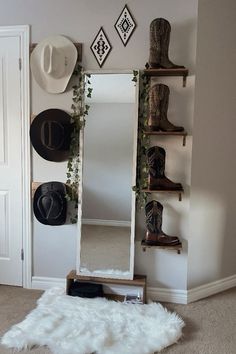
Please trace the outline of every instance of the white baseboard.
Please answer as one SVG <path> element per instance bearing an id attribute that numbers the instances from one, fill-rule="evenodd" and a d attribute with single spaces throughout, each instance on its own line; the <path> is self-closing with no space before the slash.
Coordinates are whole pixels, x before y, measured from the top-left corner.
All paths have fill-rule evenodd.
<path id="1" fill-rule="evenodd" d="M 187 290 L 169 289 L 161 288 L 147 287 L 147 299 L 149 300 L 161 302 L 167 302 L 183 304 L 187 304 Z"/>
<path id="2" fill-rule="evenodd" d="M 171 289 L 152 287 L 147 287 L 147 298 L 154 301 L 165 302 L 177 303 L 182 304 L 187 304 L 207 297 L 218 293 L 236 286 L 236 273 L 235 275 L 216 281 L 188 290 Z M 66 280 L 61 278 L 40 277 L 34 276 L 32 279 L 32 288 L 35 289 L 46 290 L 52 287 L 66 287 Z M 140 293 L 141 289 L 138 287 L 117 285 L 113 284 L 110 285 L 106 284 L 105 287 L 106 287 L 105 292 L 110 293 L 115 293 L 120 295 L 133 294 L 131 295 Z"/>
<path id="3" fill-rule="evenodd" d="M 188 290 L 188 303 L 190 303 L 199 300 L 226 290 L 232 288 L 236 286 L 236 274 L 210 283 L 205 284 L 201 286 Z"/>
<path id="4" fill-rule="evenodd" d="M 61 278 L 43 277 L 33 276 L 32 279 L 32 289 L 45 290 L 49 289 L 52 287 L 61 287 L 66 288 L 66 279 Z"/>
<path id="5" fill-rule="evenodd" d="M 217 281 L 211 282 L 198 287 L 187 290 L 171 289 L 159 288 L 147 287 L 147 297 L 155 301 L 176 303 L 183 304 L 187 304 L 207 297 L 221 292 L 236 286 L 236 273 L 235 275 L 224 278 Z"/>

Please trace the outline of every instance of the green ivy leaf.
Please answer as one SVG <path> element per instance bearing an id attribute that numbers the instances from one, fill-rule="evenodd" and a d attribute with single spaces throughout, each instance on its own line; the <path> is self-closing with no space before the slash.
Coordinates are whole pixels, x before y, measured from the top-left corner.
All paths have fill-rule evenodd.
<path id="1" fill-rule="evenodd" d="M 67 183 L 70 187 L 70 190 L 67 194 L 67 200 L 73 201 L 76 209 L 78 206 L 78 196 L 77 194 L 79 181 L 80 179 L 79 170 L 80 156 L 79 158 L 80 136 L 80 130 L 84 127 L 85 123 L 85 115 L 88 115 L 88 111 L 90 106 L 84 104 L 84 96 L 86 95 L 91 98 L 91 94 L 93 90 L 90 86 L 85 91 L 85 84 L 91 85 L 91 81 L 88 79 L 92 76 L 89 74 L 84 74 L 82 67 L 77 63 L 74 73 L 77 75 L 76 79 L 77 83 L 72 87 L 73 91 L 72 100 L 71 111 L 72 109 L 71 118 L 71 123 L 73 123 L 73 130 L 71 134 L 71 138 L 70 147 L 69 157 L 67 165 Z M 74 224 L 77 222 L 77 217 L 70 218 Z"/>

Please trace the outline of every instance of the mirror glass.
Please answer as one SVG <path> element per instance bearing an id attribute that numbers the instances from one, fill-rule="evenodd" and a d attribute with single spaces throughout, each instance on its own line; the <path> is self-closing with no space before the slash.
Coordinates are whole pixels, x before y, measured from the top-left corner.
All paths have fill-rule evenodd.
<path id="1" fill-rule="evenodd" d="M 82 184 L 81 202 L 80 247 L 78 266 L 78 273 L 84 275 L 125 279 L 133 279 L 135 208 L 135 194 L 132 190 L 132 186 L 135 185 L 136 161 L 137 129 L 136 84 L 132 81 L 133 73 L 126 73 L 110 74 L 110 73 L 91 74 L 90 80 L 92 90 L 92 98 L 86 99 L 86 103 L 90 105 L 89 113 L 86 119 L 86 123 L 83 134 Z"/>

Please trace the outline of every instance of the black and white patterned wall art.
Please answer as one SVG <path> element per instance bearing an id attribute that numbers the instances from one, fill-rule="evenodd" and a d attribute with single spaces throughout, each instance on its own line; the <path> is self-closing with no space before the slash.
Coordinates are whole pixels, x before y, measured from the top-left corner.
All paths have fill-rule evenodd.
<path id="1" fill-rule="evenodd" d="M 127 5 L 125 5 L 117 21 L 114 25 L 124 45 L 125 46 L 126 46 L 128 42 L 136 27 L 136 24 L 133 17 L 128 8 Z"/>
<path id="2" fill-rule="evenodd" d="M 91 47 L 90 47 L 100 67 L 102 67 L 110 52 L 112 48 L 112 47 L 102 27 L 101 27 L 92 44 Z"/>

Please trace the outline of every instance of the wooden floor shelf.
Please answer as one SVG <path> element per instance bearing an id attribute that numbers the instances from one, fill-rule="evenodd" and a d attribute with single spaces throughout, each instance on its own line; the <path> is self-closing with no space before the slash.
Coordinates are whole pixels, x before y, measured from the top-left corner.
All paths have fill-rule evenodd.
<path id="1" fill-rule="evenodd" d="M 180 254 L 182 249 L 182 244 L 177 245 L 173 246 L 155 246 L 146 244 L 145 241 L 142 241 L 141 244 L 142 250 L 145 252 L 147 248 L 154 249 L 159 249 L 172 250 L 177 251 L 178 254 Z"/>
<path id="2" fill-rule="evenodd" d="M 144 134 L 148 135 L 161 136 L 182 136 L 183 138 L 183 146 L 187 145 L 186 144 L 187 131 L 186 133 L 186 131 L 178 132 L 170 132 L 154 131 L 144 131 Z"/>
<path id="3" fill-rule="evenodd" d="M 66 282 L 66 293 L 68 294 L 71 284 L 75 281 L 91 282 L 95 283 L 106 284 L 111 284 L 118 285 L 139 287 L 142 288 L 143 292 L 142 297 L 143 295 L 143 301 L 145 304 L 146 300 L 146 276 L 144 275 L 134 275 L 134 276 L 133 280 L 123 279 L 101 278 L 101 277 L 86 276 L 78 275 L 75 270 L 73 270 L 67 275 Z M 114 294 L 105 294 L 105 296 L 109 299 L 114 300 L 123 301 L 124 297 L 125 296 Z"/>
<path id="4" fill-rule="evenodd" d="M 150 77 L 167 76 L 182 76 L 183 78 L 183 87 L 186 87 L 186 80 L 189 72 L 188 69 L 184 68 L 177 68 L 169 69 L 159 68 L 157 69 L 152 68 L 148 69 L 145 69 L 144 72 L 145 75 Z"/>
<path id="5" fill-rule="evenodd" d="M 163 193 L 178 194 L 178 197 L 179 201 L 182 201 L 182 193 L 184 193 L 184 192 L 183 188 L 182 190 L 154 190 L 146 189 L 142 189 L 142 192 L 147 193 Z"/>

